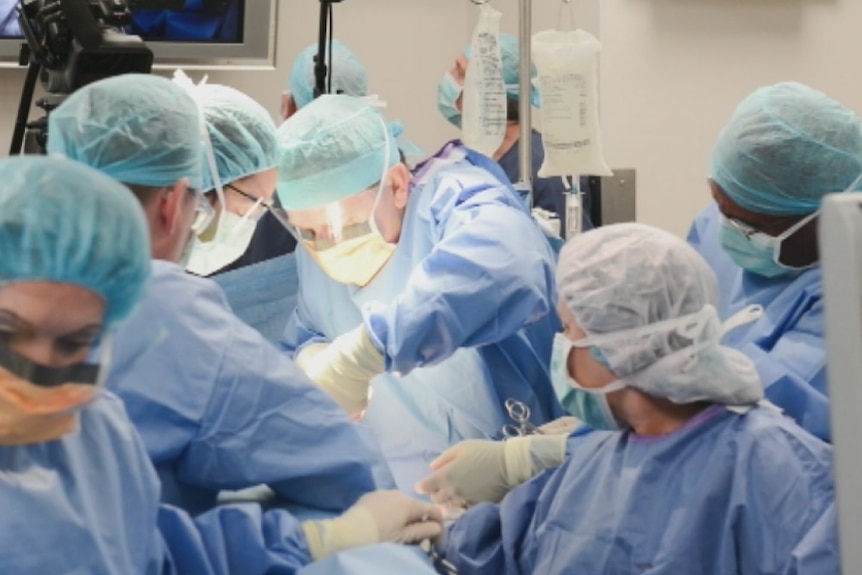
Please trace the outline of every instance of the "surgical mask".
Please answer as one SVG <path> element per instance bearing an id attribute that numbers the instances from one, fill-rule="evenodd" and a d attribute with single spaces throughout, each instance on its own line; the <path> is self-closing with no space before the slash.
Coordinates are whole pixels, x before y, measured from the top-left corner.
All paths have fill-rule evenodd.
<path id="1" fill-rule="evenodd" d="M 189 257 L 185 266 L 186 270 L 197 275 L 207 277 L 239 259 L 245 252 L 250 244 L 256 228 L 257 220 L 250 217 L 240 216 L 222 208 L 220 213 L 215 235 L 211 241 L 205 242 L 201 240 L 196 236 L 192 239 Z M 247 213 L 253 213 L 257 211 L 254 207 Z"/>
<path id="2" fill-rule="evenodd" d="M 457 107 L 457 101 L 463 90 L 463 88 L 448 71 L 443 77 L 438 84 L 438 109 L 441 113 L 450 123 L 459 128 L 461 127 L 461 113 Z"/>
<path id="3" fill-rule="evenodd" d="M 305 243 L 312 257 L 329 277 L 340 283 L 356 285 L 362 287 L 366 286 L 386 264 L 392 256 L 397 246 L 386 241 L 378 230 L 375 221 L 376 207 L 383 189 L 379 189 L 369 222 L 355 226 L 368 230 L 355 237 L 345 240 L 325 249 L 318 250 Z"/>
<path id="4" fill-rule="evenodd" d="M 619 431 L 621 427 L 614 416 L 607 401 L 607 394 L 627 387 L 623 382 L 619 380 L 601 388 L 585 388 L 575 381 L 569 373 L 567 365 L 570 353 L 575 344 L 568 339 L 564 334 L 558 333 L 554 338 L 551 362 L 551 379 L 557 397 L 560 403 L 567 412 L 592 428 L 600 430 Z"/>
<path id="5" fill-rule="evenodd" d="M 78 411 L 97 397 L 109 370 L 111 341 L 107 338 L 96 355 L 99 362 L 89 360 L 79 364 L 58 368 L 41 365 L 15 352 L 6 343 L 0 343 L 0 445 L 19 445 L 45 442 L 57 439 L 75 430 Z"/>
<path id="6" fill-rule="evenodd" d="M 809 265 L 797 268 L 781 263 L 780 258 L 783 242 L 816 217 L 819 211 L 804 218 L 779 235 L 774 237 L 758 231 L 726 217 L 722 215 L 720 234 L 720 242 L 722 247 L 738 266 L 752 273 L 768 278 L 773 278 L 791 275 L 817 265 L 816 261 Z"/>
<path id="7" fill-rule="evenodd" d="M 386 135 L 384 161 L 380 181 L 375 199 L 368 222 L 352 226 L 339 230 L 340 236 L 348 238 L 325 248 L 314 247 L 314 242 L 300 239 L 312 257 L 329 277 L 340 283 L 356 285 L 362 287 L 368 285 L 394 254 L 397 245 L 386 241 L 378 229 L 376 222 L 376 214 L 383 192 L 390 159 L 390 144 L 388 127 L 383 123 L 383 130 Z M 336 204 L 327 206 L 330 221 L 340 222 L 342 218 L 341 207 Z"/>

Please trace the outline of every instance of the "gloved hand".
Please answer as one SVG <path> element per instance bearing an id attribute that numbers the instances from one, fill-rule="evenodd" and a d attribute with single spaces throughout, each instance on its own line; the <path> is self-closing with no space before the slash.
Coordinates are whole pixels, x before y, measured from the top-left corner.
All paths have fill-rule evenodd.
<path id="1" fill-rule="evenodd" d="M 339 551 L 385 542 L 410 544 L 439 537 L 442 533 L 442 514 L 433 504 L 421 502 L 396 491 L 378 491 L 364 495 L 342 515 L 335 519 L 312 521 L 306 521 L 302 525 L 312 558 L 317 560 Z"/>
<path id="2" fill-rule="evenodd" d="M 326 391 L 352 416 L 358 416 L 367 406 L 370 379 L 384 371 L 384 357 L 374 346 L 363 323 L 357 328 L 338 337 L 322 350 L 302 361 L 305 373 L 322 388 Z"/>
<path id="3" fill-rule="evenodd" d="M 558 466 L 563 462 L 567 435 L 534 435 L 512 438 L 502 442 L 487 440 L 466 440 L 452 447 L 431 463 L 431 468 L 435 473 L 416 485 L 416 492 L 423 494 L 428 494 L 434 502 L 441 505 L 466 507 L 481 502 L 499 502 L 512 489 L 546 469 Z"/>
<path id="4" fill-rule="evenodd" d="M 314 343 L 306 346 L 296 355 L 294 362 L 297 367 L 304 372 L 306 372 L 309 366 L 315 357 L 330 345 L 327 343 Z"/>

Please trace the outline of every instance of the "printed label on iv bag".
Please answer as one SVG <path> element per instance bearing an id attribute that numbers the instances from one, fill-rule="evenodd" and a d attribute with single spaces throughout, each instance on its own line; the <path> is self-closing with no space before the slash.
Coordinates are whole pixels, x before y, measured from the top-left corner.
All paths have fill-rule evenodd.
<path id="1" fill-rule="evenodd" d="M 583 175 L 608 176 L 613 174 L 604 161 L 598 115 L 598 55 L 602 46 L 596 38 L 583 30 L 569 31 L 548 30 L 534 35 L 532 41 L 533 59 L 538 71 L 538 80 L 542 101 L 540 111 L 545 158 L 538 173 L 538 177 L 567 176 L 574 178 Z"/>
<path id="2" fill-rule="evenodd" d="M 504 139 L 506 127 L 506 96 L 500 49 L 500 24 L 502 13 L 491 8 L 487 3 L 480 8 L 480 16 L 472 38 L 470 57 L 464 80 L 462 126 L 462 140 L 466 146 L 490 157 L 498 150 Z"/>

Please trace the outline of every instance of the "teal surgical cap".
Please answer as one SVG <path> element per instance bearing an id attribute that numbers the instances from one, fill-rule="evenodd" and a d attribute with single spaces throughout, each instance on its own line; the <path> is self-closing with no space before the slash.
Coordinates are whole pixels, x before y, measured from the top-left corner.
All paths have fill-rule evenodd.
<path id="1" fill-rule="evenodd" d="M 846 191 L 862 172 L 862 129 L 855 113 L 824 94 L 799 83 L 782 83 L 759 89 L 743 100 L 720 135 L 712 156 L 711 177 L 733 202 L 754 213 L 781 216 L 792 216 L 813 213 L 820 208 L 821 200 L 826 194 Z"/>
<path id="2" fill-rule="evenodd" d="M 361 99 L 342 95 L 323 95 L 300 110 L 279 128 L 278 133 L 282 153 L 277 189 L 280 202 L 286 210 L 302 210 L 320 207 L 351 197 L 380 181 L 388 151 L 387 169 L 399 163 L 399 155 L 395 138 L 380 112 Z"/>
<path id="3" fill-rule="evenodd" d="M 0 262 L 0 285 L 28 281 L 45 281 L 71 284 L 86 288 L 100 295 L 106 303 L 105 326 L 111 326 L 127 316 L 143 294 L 150 271 L 149 235 L 142 208 L 132 193 L 123 185 L 93 169 L 65 159 L 39 156 L 23 156 L 0 160 Z"/>
<path id="4" fill-rule="evenodd" d="M 327 52 L 325 65 L 331 74 L 331 93 L 353 96 L 367 96 L 367 72 L 358 57 L 339 41 L 333 39 L 331 48 L 332 54 L 332 64 L 329 68 L 329 56 Z M 318 52 L 318 44 L 314 43 L 303 50 L 294 63 L 289 80 L 289 89 L 297 108 L 301 108 L 309 104 L 314 98 L 315 78 L 314 69 L 315 65 L 314 58 Z M 327 75 L 327 86 L 330 79 Z"/>
<path id="5" fill-rule="evenodd" d="M 73 93 L 49 117 L 48 154 L 58 153 L 96 169 L 123 183 L 157 187 L 172 186 L 182 178 L 188 178 L 190 186 L 201 189 L 203 148 L 200 118 L 197 106 L 183 88 L 162 77 L 137 74 L 125 74 L 90 84 Z"/>
<path id="6" fill-rule="evenodd" d="M 509 34 L 500 34 L 500 43 L 503 77 L 506 87 L 507 95 L 515 99 L 519 99 L 520 89 L 520 62 L 519 43 L 516 37 Z M 540 92 L 535 86 L 531 86 L 531 102 L 532 106 L 539 108 L 541 104 Z M 537 78 L 537 70 L 534 64 L 531 62 L 531 79 Z M 469 60 L 471 56 L 471 46 L 468 45 L 465 50 L 465 57 Z"/>
<path id="7" fill-rule="evenodd" d="M 267 111 L 253 99 L 235 89 L 220 85 L 203 84 L 194 88 L 192 94 L 199 105 L 206 121 L 210 139 L 212 143 L 216 166 L 222 183 L 230 183 L 278 166 L 280 154 L 276 126 Z M 207 168 L 204 172 L 203 190 L 211 190 L 216 186 Z"/>

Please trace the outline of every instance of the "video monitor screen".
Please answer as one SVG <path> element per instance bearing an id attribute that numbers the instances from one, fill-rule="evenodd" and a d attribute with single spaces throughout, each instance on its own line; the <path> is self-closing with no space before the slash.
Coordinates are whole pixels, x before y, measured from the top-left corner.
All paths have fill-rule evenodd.
<path id="1" fill-rule="evenodd" d="M 230 44 L 240 44 L 244 42 L 243 33 L 243 18 L 246 0 L 185 0 L 182 8 L 176 9 L 152 8 L 132 8 L 132 24 L 125 29 L 127 33 L 140 36 L 146 41 L 156 42 L 161 41 Z M 0 38 L 9 39 L 18 39 L 22 37 L 15 9 L 18 0 L 0 0 Z M 181 2 L 134 0 L 129 5 L 145 6 L 149 4 L 153 6 L 169 4 L 177 5 Z"/>

